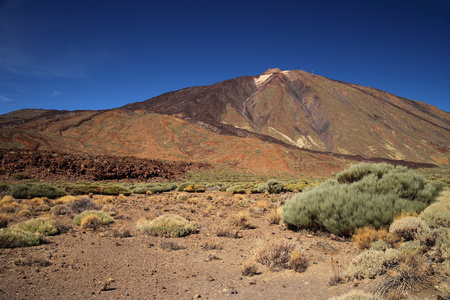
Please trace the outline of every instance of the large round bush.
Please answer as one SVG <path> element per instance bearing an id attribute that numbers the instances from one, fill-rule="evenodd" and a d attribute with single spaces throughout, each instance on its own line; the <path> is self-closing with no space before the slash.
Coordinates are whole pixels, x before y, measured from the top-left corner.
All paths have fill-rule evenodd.
<path id="1" fill-rule="evenodd" d="M 427 183 L 423 176 L 402 166 L 395 166 L 384 164 L 360 164 L 352 167 L 336 175 L 336 180 L 329 180 L 322 184 L 297 195 L 287 201 L 283 209 L 282 218 L 285 223 L 301 228 L 326 230 L 332 233 L 342 235 L 351 235 L 356 228 L 368 226 L 378 228 L 389 225 L 393 220 L 394 216 L 402 212 L 420 212 L 433 202 L 444 186 L 438 182 Z"/>

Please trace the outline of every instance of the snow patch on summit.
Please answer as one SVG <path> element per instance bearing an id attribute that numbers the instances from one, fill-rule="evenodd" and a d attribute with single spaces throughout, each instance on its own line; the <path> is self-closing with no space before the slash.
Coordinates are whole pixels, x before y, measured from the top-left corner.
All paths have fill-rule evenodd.
<path id="1" fill-rule="evenodd" d="M 257 78 L 255 78 L 255 81 L 258 86 L 262 84 L 270 78 L 273 74 L 269 74 L 267 75 L 261 75 Z"/>

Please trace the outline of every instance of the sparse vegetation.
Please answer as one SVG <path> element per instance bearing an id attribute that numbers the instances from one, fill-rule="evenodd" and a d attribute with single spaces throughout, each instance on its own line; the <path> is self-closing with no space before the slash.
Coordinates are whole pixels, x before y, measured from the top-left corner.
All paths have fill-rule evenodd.
<path id="1" fill-rule="evenodd" d="M 232 228 L 228 227 L 220 227 L 216 229 L 216 235 L 219 237 L 235 238 L 239 238 L 239 229 Z"/>
<path id="2" fill-rule="evenodd" d="M 256 262 L 269 267 L 273 271 L 277 271 L 283 269 L 293 269 L 297 272 L 302 272 L 307 269 L 308 264 L 308 260 L 301 250 L 296 248 L 291 242 L 287 241 L 278 242 L 269 243 L 261 247 L 256 251 L 255 258 Z"/>
<path id="3" fill-rule="evenodd" d="M 174 251 L 186 248 L 178 243 L 177 241 L 163 239 L 159 241 L 159 247 L 164 250 L 170 250 Z"/>
<path id="4" fill-rule="evenodd" d="M 180 216 L 171 214 L 167 214 L 158 217 L 151 221 L 145 220 L 138 223 L 137 228 L 141 231 L 148 234 L 157 236 L 174 237 L 180 237 L 188 235 L 194 233 L 198 230 L 194 222 L 188 220 Z"/>
<path id="5" fill-rule="evenodd" d="M 362 290 L 352 289 L 354 290 L 352 290 L 345 294 L 337 297 L 333 297 L 328 300 L 383 300 L 383 298 L 381 298 L 377 297 L 372 294 L 366 292 Z"/>

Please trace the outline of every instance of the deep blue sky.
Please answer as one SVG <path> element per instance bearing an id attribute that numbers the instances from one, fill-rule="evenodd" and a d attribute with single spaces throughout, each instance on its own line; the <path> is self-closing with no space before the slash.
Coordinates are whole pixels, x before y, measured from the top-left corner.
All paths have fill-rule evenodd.
<path id="1" fill-rule="evenodd" d="M 197 85 L 207 85 L 244 75 L 257 75 L 269 68 L 277 67 L 284 70 L 300 69 L 334 79 L 377 88 L 411 99 L 426 102 L 450 112 L 450 0 L 383 0 L 235 1 L 189 1 L 61 0 L 0 0 L 0 114 L 23 108 L 67 109 L 102 109 L 118 107 L 131 102 L 142 101 L 166 92 Z"/>

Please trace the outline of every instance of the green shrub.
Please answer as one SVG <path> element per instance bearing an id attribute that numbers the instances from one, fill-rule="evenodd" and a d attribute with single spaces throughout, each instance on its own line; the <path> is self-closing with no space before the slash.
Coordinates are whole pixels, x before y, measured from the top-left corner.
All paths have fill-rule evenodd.
<path id="1" fill-rule="evenodd" d="M 177 200 L 181 201 L 185 201 L 189 199 L 189 195 L 185 194 L 181 194 L 177 195 Z"/>
<path id="2" fill-rule="evenodd" d="M 253 193 L 257 193 L 258 191 L 257 187 L 251 184 L 237 184 L 229 187 L 224 191 L 228 192 L 232 192 L 234 194 L 244 194 L 248 192 L 249 191 Z"/>
<path id="3" fill-rule="evenodd" d="M 258 186 L 258 192 L 265 193 L 263 192 L 267 192 L 273 194 L 278 194 L 284 192 L 285 190 L 284 184 L 278 181 L 274 180 L 270 180 L 265 183 L 265 184 Z"/>
<path id="4" fill-rule="evenodd" d="M 88 198 L 78 198 L 68 205 L 68 206 L 73 212 L 78 214 L 84 211 L 91 210 L 96 210 L 97 208 L 96 204 L 91 200 Z"/>
<path id="5" fill-rule="evenodd" d="M 368 249 L 372 250 L 385 251 L 389 248 L 389 245 L 383 240 L 376 240 L 370 244 L 370 248 Z"/>
<path id="6" fill-rule="evenodd" d="M 389 230 L 390 233 L 393 233 L 407 241 L 417 239 L 421 235 L 425 234 L 430 231 L 429 227 L 426 224 L 422 219 L 415 217 L 407 217 L 400 219 L 393 222 L 390 227 Z"/>
<path id="7" fill-rule="evenodd" d="M 0 228 L 0 248 L 6 248 L 25 247 L 40 245 L 43 241 L 43 236 L 39 234 L 25 231 L 19 230 L 15 228 Z"/>
<path id="8" fill-rule="evenodd" d="M 403 253 L 406 253 L 414 255 L 420 255 L 426 252 L 427 251 L 427 247 L 417 240 L 413 240 L 415 241 L 410 241 L 402 243 L 397 249 Z"/>
<path id="9" fill-rule="evenodd" d="M 119 186 L 113 185 L 109 186 L 102 186 L 100 189 L 100 194 L 105 195 L 118 195 L 122 194 L 126 196 L 129 196 L 131 193 L 132 192 L 127 189 Z"/>
<path id="10" fill-rule="evenodd" d="M 188 235 L 195 232 L 198 230 L 194 222 L 177 215 L 167 214 L 158 217 L 151 221 L 144 221 L 139 223 L 137 227 L 139 230 L 148 234 L 157 236 L 174 237 L 180 237 Z"/>
<path id="11" fill-rule="evenodd" d="M 58 198 L 66 195 L 66 192 L 63 190 L 48 184 L 40 183 L 33 184 L 31 183 L 24 184 L 16 184 L 11 186 L 9 190 L 9 194 L 13 196 L 14 198 L 19 199 L 30 199 L 36 197 L 46 197 L 52 199 Z"/>
<path id="12" fill-rule="evenodd" d="M 450 198 L 444 198 L 437 202 L 432 204 L 423 211 L 421 212 L 420 217 L 432 228 L 436 228 L 443 227 L 450 228 Z"/>
<path id="13" fill-rule="evenodd" d="M 189 182 L 185 182 L 180 184 L 179 184 L 176 190 L 181 192 L 184 191 L 187 186 L 191 185 L 193 184 Z"/>
<path id="14" fill-rule="evenodd" d="M 205 192 L 205 186 L 200 185 L 196 185 L 192 184 L 193 185 L 189 185 L 185 187 L 184 191 L 192 193 L 193 192 L 199 193 L 204 192 Z"/>
<path id="15" fill-rule="evenodd" d="M 176 184 L 147 184 L 143 185 L 140 185 L 132 189 L 133 194 L 146 194 L 147 192 L 158 193 L 166 192 L 174 190 L 178 187 L 177 186 Z"/>
<path id="16" fill-rule="evenodd" d="M 70 185 L 65 188 L 66 192 L 72 195 L 87 195 L 91 193 L 94 194 L 101 194 L 100 191 L 100 186 L 86 183 L 87 184 L 76 184 Z"/>
<path id="17" fill-rule="evenodd" d="M 388 226 L 393 220 L 394 216 L 402 212 L 419 212 L 426 208 L 436 197 L 442 188 L 442 184 L 434 183 L 426 183 L 422 176 L 404 167 L 395 167 L 384 164 L 361 164 L 353 167 L 337 175 L 338 180 L 329 180 L 313 189 L 307 189 L 286 202 L 283 211 L 282 218 L 285 223 L 301 228 L 314 229 L 323 229 L 338 235 L 349 235 L 357 228 L 372 226 L 377 229 L 384 226 Z"/>
<path id="18" fill-rule="evenodd" d="M 86 183 L 80 184 L 73 184 L 64 188 L 69 194 L 74 195 L 86 195 L 90 194 L 111 195 L 117 195 L 122 194 L 128 197 L 131 193 L 131 191 L 123 187 L 115 185 L 101 185 Z"/>
<path id="19" fill-rule="evenodd" d="M 73 222 L 76 226 L 77 225 L 81 226 L 84 220 L 91 218 L 93 216 L 99 220 L 99 224 L 97 225 L 106 225 L 114 222 L 113 218 L 107 213 L 102 211 L 94 210 L 89 210 L 87 211 L 82 212 L 84 213 L 79 214 L 74 217 Z"/>
<path id="20" fill-rule="evenodd" d="M 359 181 L 369 174 L 374 174 L 377 178 L 381 178 L 382 176 L 395 168 L 394 166 L 386 163 L 375 164 L 361 163 L 359 164 L 350 166 L 348 169 L 341 172 L 336 175 L 336 180 L 340 183 L 346 183 L 348 184 Z"/>
<path id="21" fill-rule="evenodd" d="M 10 228 L 12 228 L 17 229 L 21 231 L 24 231 L 48 236 L 49 235 L 55 235 L 59 233 L 59 231 L 54 220 L 47 218 L 39 218 L 37 219 L 29 220 L 15 225 Z"/>
<path id="22" fill-rule="evenodd" d="M 354 258 L 352 262 L 348 271 L 348 275 L 352 278 L 356 279 L 373 278 L 386 272 L 388 268 L 398 263 L 401 253 L 400 251 L 392 249 L 387 249 L 386 251 L 368 250 L 364 251 Z"/>

